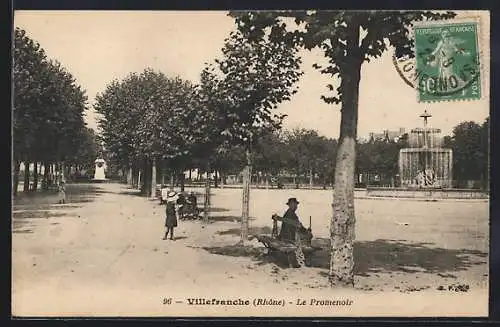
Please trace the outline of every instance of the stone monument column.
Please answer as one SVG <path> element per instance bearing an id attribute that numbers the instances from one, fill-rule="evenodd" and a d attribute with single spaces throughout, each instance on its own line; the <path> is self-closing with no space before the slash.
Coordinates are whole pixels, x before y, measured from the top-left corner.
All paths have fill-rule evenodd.
<path id="1" fill-rule="evenodd" d="M 104 159 L 99 158 L 95 160 L 95 169 L 94 180 L 101 181 L 106 180 L 105 173 L 105 171 L 106 163 Z"/>

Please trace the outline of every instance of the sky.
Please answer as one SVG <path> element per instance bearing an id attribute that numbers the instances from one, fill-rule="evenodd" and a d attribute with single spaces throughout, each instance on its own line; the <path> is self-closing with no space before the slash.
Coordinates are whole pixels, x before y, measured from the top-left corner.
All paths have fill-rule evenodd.
<path id="1" fill-rule="evenodd" d="M 92 108 L 96 94 L 104 91 L 108 83 L 115 79 L 121 79 L 132 72 L 140 72 L 148 67 L 161 71 L 170 76 L 178 76 L 196 83 L 205 64 L 220 56 L 224 40 L 235 27 L 234 21 L 222 11 L 21 11 L 15 11 L 14 25 L 25 30 L 29 37 L 39 42 L 49 58 L 58 60 L 68 69 L 86 92 L 89 99 L 89 109 L 86 114 L 86 121 L 89 127 L 97 128 L 96 115 Z M 371 131 L 377 133 L 385 130 L 397 130 L 402 127 L 408 130 L 423 125 L 420 115 L 425 109 L 434 116 L 429 119 L 429 125 L 441 129 L 444 134 L 450 135 L 454 126 L 461 122 L 470 120 L 482 123 L 489 114 L 489 15 L 484 12 L 459 12 L 458 17 L 480 17 L 482 58 L 483 98 L 475 101 L 418 103 L 416 90 L 405 84 L 393 65 L 391 52 L 386 51 L 382 57 L 363 64 L 361 75 L 359 106 L 358 137 L 367 137 Z M 319 97 L 327 91 L 326 85 L 332 81 L 311 67 L 314 62 L 325 62 L 321 51 L 304 51 L 300 52 L 303 60 L 302 69 L 304 73 L 298 85 L 299 90 L 290 101 L 281 104 L 276 111 L 288 115 L 283 126 L 288 129 L 297 127 L 317 130 L 319 134 L 338 139 L 340 122 L 340 105 L 325 104 Z"/>

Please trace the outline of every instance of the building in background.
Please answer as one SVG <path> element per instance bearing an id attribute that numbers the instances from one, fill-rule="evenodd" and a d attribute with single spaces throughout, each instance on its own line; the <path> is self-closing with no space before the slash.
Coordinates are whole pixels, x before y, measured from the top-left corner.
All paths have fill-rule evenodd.
<path id="1" fill-rule="evenodd" d="M 376 133 L 372 132 L 369 134 L 369 141 L 392 141 L 397 142 L 401 136 L 405 134 L 405 128 L 399 128 L 399 130 L 392 130 L 394 131 L 388 130 L 384 130 L 384 131 L 380 133 Z"/>

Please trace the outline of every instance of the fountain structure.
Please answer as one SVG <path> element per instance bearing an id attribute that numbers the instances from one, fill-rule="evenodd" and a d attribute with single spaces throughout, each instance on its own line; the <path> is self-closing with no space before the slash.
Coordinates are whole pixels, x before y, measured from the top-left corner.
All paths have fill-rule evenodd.
<path id="1" fill-rule="evenodd" d="M 413 188 L 451 188 L 452 184 L 452 149 L 443 148 L 443 140 L 440 129 L 428 127 L 428 118 L 433 117 L 426 111 L 420 116 L 424 121 L 424 127 L 412 129 L 408 139 L 410 147 L 401 149 L 399 156 L 399 171 L 402 187 Z"/>
<path id="2" fill-rule="evenodd" d="M 488 195 L 480 190 L 468 189 L 460 189 L 452 188 L 452 170 L 453 154 L 451 149 L 443 148 L 443 139 L 440 135 L 442 130 L 428 127 L 428 119 L 432 116 L 426 111 L 419 117 L 423 118 L 424 123 L 423 128 L 416 128 L 411 131 L 408 137 L 409 147 L 401 149 L 399 155 L 399 165 L 400 187 L 388 187 L 368 186 L 366 190 L 366 195 L 374 197 L 403 198 L 448 199 L 487 199 Z"/>

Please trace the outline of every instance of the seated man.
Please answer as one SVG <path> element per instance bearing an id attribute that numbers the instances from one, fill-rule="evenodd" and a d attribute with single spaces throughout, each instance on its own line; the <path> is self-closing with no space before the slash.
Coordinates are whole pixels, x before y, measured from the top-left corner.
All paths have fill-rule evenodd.
<path id="1" fill-rule="evenodd" d="M 296 231 L 304 232 L 308 230 L 303 226 L 298 217 L 296 213 L 297 208 L 299 203 L 296 198 L 290 198 L 286 204 L 288 205 L 288 209 L 280 220 L 282 221 L 281 229 L 277 239 L 288 242 L 295 242 L 296 238 Z"/>
<path id="2" fill-rule="evenodd" d="M 184 207 L 186 203 L 186 201 L 185 197 L 183 193 L 179 193 L 178 196 L 178 198 L 176 202 L 176 206 L 179 218 L 179 219 L 183 219 L 184 217 Z"/>
<path id="3" fill-rule="evenodd" d="M 193 218 L 197 218 L 195 217 L 198 216 L 197 198 L 195 194 L 191 191 L 188 196 L 187 199 L 186 213 L 193 216 Z"/>
<path id="4" fill-rule="evenodd" d="M 191 191 L 189 194 L 188 198 L 187 199 L 188 203 L 190 203 L 193 207 L 194 208 L 198 207 L 197 206 L 197 198 L 195 194 Z"/>

